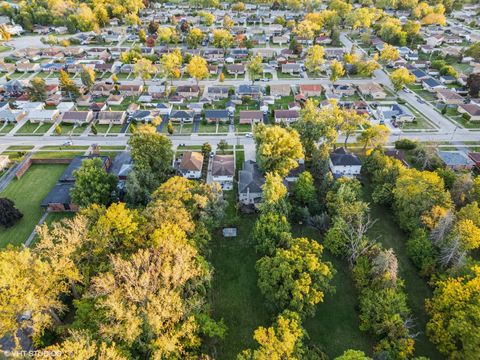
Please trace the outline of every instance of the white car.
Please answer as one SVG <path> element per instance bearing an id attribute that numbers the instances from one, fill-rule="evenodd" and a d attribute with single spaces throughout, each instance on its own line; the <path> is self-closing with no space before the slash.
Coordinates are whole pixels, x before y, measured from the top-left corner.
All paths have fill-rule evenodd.
<path id="1" fill-rule="evenodd" d="M 254 137 L 253 136 L 253 134 L 251 133 L 247 133 L 246 132 L 245 137 L 250 138 Z"/>

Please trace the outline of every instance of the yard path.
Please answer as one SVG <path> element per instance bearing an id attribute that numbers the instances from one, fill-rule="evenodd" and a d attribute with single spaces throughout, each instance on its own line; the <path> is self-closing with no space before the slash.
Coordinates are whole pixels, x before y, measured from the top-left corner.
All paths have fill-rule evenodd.
<path id="1" fill-rule="evenodd" d="M 37 234 L 36 229 L 37 228 L 35 228 L 27 239 L 24 244 L 25 247 L 29 247 Z M 45 221 L 49 213 L 46 210 L 38 222 L 37 225 L 38 226 L 42 225 Z"/>

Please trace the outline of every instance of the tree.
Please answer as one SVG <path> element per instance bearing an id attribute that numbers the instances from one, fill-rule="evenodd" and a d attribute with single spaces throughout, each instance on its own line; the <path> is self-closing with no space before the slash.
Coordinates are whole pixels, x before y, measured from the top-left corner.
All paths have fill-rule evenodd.
<path id="1" fill-rule="evenodd" d="M 62 130 L 61 125 L 56 125 L 55 129 L 55 133 L 59 136 L 62 134 Z"/>
<path id="2" fill-rule="evenodd" d="M 192 28 L 186 37 L 186 41 L 189 46 L 193 48 L 197 48 L 203 41 L 205 38 L 205 34 L 198 28 Z"/>
<path id="3" fill-rule="evenodd" d="M 311 72 L 317 75 L 323 70 L 324 58 L 325 51 L 323 47 L 319 45 L 314 45 L 308 49 L 305 61 L 305 65 L 309 72 Z"/>
<path id="4" fill-rule="evenodd" d="M 59 80 L 60 88 L 72 98 L 76 98 L 79 94 L 79 90 L 78 88 L 67 72 L 63 70 L 60 70 L 59 75 Z"/>
<path id="5" fill-rule="evenodd" d="M 385 43 L 380 53 L 380 60 L 386 63 L 391 62 L 397 60 L 400 56 L 399 52 L 397 48 L 389 44 Z"/>
<path id="6" fill-rule="evenodd" d="M 245 4 L 242 2 L 237 2 L 233 4 L 232 3 L 231 10 L 237 12 L 241 12 L 245 10 Z"/>
<path id="7" fill-rule="evenodd" d="M 317 304 L 323 301 L 325 292 L 333 290 L 329 283 L 335 273 L 330 263 L 322 261 L 323 247 L 315 241 L 304 238 L 296 238 L 289 241 L 286 249 L 277 248 L 274 255 L 264 257 L 257 261 L 256 267 L 259 275 L 258 285 L 265 297 L 275 308 L 293 310 L 301 315 L 313 315 Z"/>
<path id="8" fill-rule="evenodd" d="M 39 77 L 35 77 L 30 81 L 30 85 L 27 90 L 28 97 L 30 101 L 38 101 L 42 102 L 46 100 L 47 98 L 45 79 Z"/>
<path id="9" fill-rule="evenodd" d="M 366 355 L 363 351 L 355 350 L 346 350 L 342 355 L 335 358 L 334 360 L 372 360 L 371 358 Z"/>
<path id="10" fill-rule="evenodd" d="M 361 61 L 357 63 L 356 64 L 357 71 L 358 75 L 365 77 L 370 77 L 372 76 L 374 71 L 380 68 L 380 64 L 376 61 L 376 55 L 373 59 L 366 61 Z"/>
<path id="11" fill-rule="evenodd" d="M 7 228 L 12 226 L 23 217 L 23 214 L 16 208 L 14 203 L 12 200 L 5 198 L 0 198 L 0 226 Z"/>
<path id="12" fill-rule="evenodd" d="M 91 159 L 85 159 L 80 167 L 72 173 L 75 179 L 75 184 L 70 193 L 73 203 L 81 207 L 86 207 L 92 204 L 110 204 L 115 198 L 115 194 L 117 186 L 117 178 L 112 174 L 108 174 L 103 168 L 102 160 L 99 158 L 95 158 Z"/>
<path id="13" fill-rule="evenodd" d="M 157 32 L 157 41 L 162 44 L 167 44 L 171 43 L 176 35 L 175 33 L 175 29 L 171 27 L 158 27 Z"/>
<path id="14" fill-rule="evenodd" d="M 263 60 L 261 55 L 257 53 L 257 55 L 251 58 L 248 62 L 246 66 L 246 69 L 249 77 L 252 82 L 252 85 L 255 81 L 255 79 L 263 74 Z"/>
<path id="15" fill-rule="evenodd" d="M 191 58 L 191 59 L 186 68 L 187 71 L 189 75 L 195 79 L 198 86 L 199 81 L 209 77 L 209 71 L 208 69 L 206 60 L 200 56 L 196 55 Z"/>
<path id="16" fill-rule="evenodd" d="M 229 31 L 222 29 L 214 29 L 213 32 L 213 45 L 218 48 L 221 48 L 225 50 L 233 45 L 233 37 Z"/>
<path id="17" fill-rule="evenodd" d="M 269 173 L 271 172 L 265 174 L 265 182 L 262 188 L 263 201 L 267 206 L 276 204 L 285 198 L 287 194 L 287 189 L 283 183 L 282 177 L 275 173 Z"/>
<path id="18" fill-rule="evenodd" d="M 296 130 L 283 128 L 279 126 L 266 126 L 262 124 L 257 124 L 254 129 L 254 138 L 256 145 L 258 162 L 261 168 L 264 172 L 272 172 L 284 177 L 293 169 L 298 167 L 298 160 L 303 158 L 302 146 L 300 140 L 299 134 Z"/>
<path id="19" fill-rule="evenodd" d="M 305 206 L 309 207 L 316 202 L 316 190 L 313 177 L 310 172 L 304 170 L 299 176 L 298 180 L 294 183 L 293 188 L 293 194 L 294 198 L 301 206 Z"/>
<path id="20" fill-rule="evenodd" d="M 61 294 L 68 294 L 69 286 L 57 269 L 49 264 L 47 260 L 42 260 L 32 252 L 28 247 L 20 250 L 11 248 L 0 252 L 0 286 L 2 290 L 0 294 L 0 326 L 3 334 L 10 334 L 14 337 L 16 345 L 20 341 L 18 337 L 22 331 L 26 331 L 34 337 L 41 335 L 45 329 L 49 328 L 55 323 L 61 323 L 57 313 L 64 311 L 66 308 L 59 298 Z"/>
<path id="21" fill-rule="evenodd" d="M 273 327 L 266 328 L 260 327 L 255 330 L 253 338 L 260 346 L 254 350 L 249 349 L 244 351 L 237 356 L 237 360 L 256 360 L 269 359 L 273 360 L 286 359 L 301 359 L 304 353 L 302 339 L 305 333 L 301 326 L 300 319 L 297 314 L 289 312 L 285 312 L 279 315 Z"/>
<path id="22" fill-rule="evenodd" d="M 363 144 L 363 150 L 365 151 L 367 147 L 384 146 L 388 140 L 389 135 L 391 131 L 384 125 L 372 125 L 362 131 L 360 135 L 358 135 L 357 140 L 359 143 Z"/>
<path id="23" fill-rule="evenodd" d="M 89 91 L 95 82 L 95 78 L 96 76 L 95 71 L 92 67 L 88 67 L 84 65 L 82 65 L 82 70 L 80 74 L 81 81 L 84 86 L 85 86 Z"/>
<path id="24" fill-rule="evenodd" d="M 225 75 L 222 71 L 219 76 L 219 82 L 222 83 L 223 83 L 225 79 Z"/>
<path id="25" fill-rule="evenodd" d="M 225 28 L 227 30 L 231 30 L 235 24 L 231 17 L 229 15 L 225 15 L 223 19 L 223 28 Z"/>
<path id="26" fill-rule="evenodd" d="M 452 207 L 450 195 L 444 188 L 443 180 L 436 173 L 427 171 L 419 171 L 412 168 L 402 172 L 398 178 L 393 192 L 394 198 L 394 209 L 400 226 L 405 230 L 413 231 L 421 225 L 421 217 L 433 208 L 434 205 L 448 209 Z"/>
<path id="27" fill-rule="evenodd" d="M 134 162 L 134 167 L 127 180 L 127 198 L 131 204 L 147 204 L 151 194 L 171 175 L 172 169 L 173 153 L 171 141 L 164 135 L 157 133 L 153 127 L 149 126 L 142 126 L 131 137 L 129 143 L 131 147 L 131 155 Z"/>
<path id="28" fill-rule="evenodd" d="M 141 43 L 145 43 L 147 38 L 146 33 L 144 29 L 140 29 L 138 33 L 138 36 Z"/>
<path id="29" fill-rule="evenodd" d="M 431 341 L 438 346 L 440 352 L 452 359 L 474 359 L 478 354 L 478 349 L 480 346 L 480 335 L 479 331 L 480 317 L 478 310 L 478 304 L 480 300 L 480 267 L 474 266 L 471 270 L 471 274 L 455 278 L 447 278 L 438 282 L 434 294 L 433 298 L 426 301 L 426 308 L 431 317 L 427 325 L 427 333 Z"/>
<path id="30" fill-rule="evenodd" d="M 171 121 L 169 121 L 167 125 L 167 131 L 169 135 L 173 135 L 175 130 L 174 131 L 174 127 Z"/>
<path id="31" fill-rule="evenodd" d="M 214 23 L 216 18 L 214 14 L 205 11 L 201 11 L 197 14 L 202 18 L 202 22 L 207 26 L 210 26 Z"/>
<path id="32" fill-rule="evenodd" d="M 473 73 L 468 76 L 467 80 L 467 84 L 466 84 L 469 91 L 470 96 L 475 97 L 479 96 L 480 88 L 480 73 Z"/>
<path id="33" fill-rule="evenodd" d="M 201 150 L 204 157 L 205 158 L 209 157 L 211 152 L 212 152 L 212 147 L 210 143 L 206 142 L 202 144 L 202 148 Z"/>
<path id="34" fill-rule="evenodd" d="M 141 58 L 136 61 L 136 62 L 133 67 L 133 71 L 136 76 L 141 76 L 139 77 L 143 80 L 144 86 L 146 82 L 146 81 L 150 79 L 152 76 L 157 70 L 157 68 L 152 64 L 151 60 L 145 58 Z"/>
<path id="35" fill-rule="evenodd" d="M 344 67 L 343 67 L 342 63 L 337 60 L 333 60 L 330 64 L 330 74 L 329 78 L 332 83 L 335 83 L 338 78 L 343 76 L 345 73 Z"/>
<path id="36" fill-rule="evenodd" d="M 182 62 L 181 50 L 177 48 L 172 52 L 162 55 L 160 62 L 163 74 L 168 78 L 170 78 L 172 85 L 174 78 L 179 78 L 181 73 L 180 74 L 180 69 Z M 165 87 L 167 86 L 165 82 Z"/>
<path id="37" fill-rule="evenodd" d="M 256 249 L 259 254 L 272 256 L 277 248 L 281 247 L 285 247 L 287 242 L 290 238 L 290 225 L 286 216 L 275 211 L 262 211 L 258 219 L 255 223 L 252 233 L 252 236 L 256 244 Z"/>
<path id="38" fill-rule="evenodd" d="M 5 41 L 9 41 L 11 39 L 11 35 L 10 33 L 4 24 L 3 24 L 1 25 L 0 26 L 0 40 Z"/>
<path id="39" fill-rule="evenodd" d="M 407 85 L 415 82 L 415 76 L 408 71 L 408 69 L 402 67 L 393 71 L 390 75 L 390 79 L 394 87 L 395 91 L 400 91 L 403 87 Z"/>

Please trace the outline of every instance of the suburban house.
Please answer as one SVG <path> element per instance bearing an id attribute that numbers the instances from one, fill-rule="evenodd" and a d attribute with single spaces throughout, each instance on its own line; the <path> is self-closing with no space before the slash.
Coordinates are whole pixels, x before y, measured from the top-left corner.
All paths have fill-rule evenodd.
<path id="1" fill-rule="evenodd" d="M 59 110 L 55 109 L 56 110 L 46 110 L 40 109 L 42 110 L 33 110 L 29 111 L 28 116 L 28 120 L 32 123 L 52 123 L 56 121 L 60 115 L 60 114 Z"/>
<path id="2" fill-rule="evenodd" d="M 241 110 L 239 114 L 239 123 L 242 124 L 253 124 L 262 121 L 264 116 L 262 111 L 258 110 Z"/>
<path id="3" fill-rule="evenodd" d="M 226 122 L 230 119 L 228 110 L 205 110 L 205 117 L 206 121 L 211 123 L 222 122 Z"/>
<path id="4" fill-rule="evenodd" d="M 185 98 L 189 98 L 198 97 L 200 89 L 199 86 L 195 85 L 181 85 L 183 86 L 178 86 L 176 91 L 177 95 L 181 96 Z"/>
<path id="5" fill-rule="evenodd" d="M 131 114 L 131 118 L 135 120 L 136 121 L 144 123 L 151 122 L 151 121 L 156 115 L 157 114 L 153 112 L 148 110 L 137 110 L 132 113 Z"/>
<path id="6" fill-rule="evenodd" d="M 462 104 L 458 106 L 457 110 L 459 113 L 466 114 L 470 117 L 469 121 L 480 121 L 480 105 L 474 104 Z"/>
<path id="7" fill-rule="evenodd" d="M 119 85 L 118 90 L 122 95 L 127 96 L 138 96 L 142 93 L 143 89 L 143 85 L 141 84 L 123 84 Z"/>
<path id="8" fill-rule="evenodd" d="M 217 182 L 223 185 L 227 183 L 232 185 L 235 172 L 235 160 L 233 155 L 215 155 L 212 159 L 212 177 L 213 181 Z"/>
<path id="9" fill-rule="evenodd" d="M 445 85 L 443 85 L 438 81 L 433 78 L 430 77 L 422 81 L 422 87 L 426 90 L 430 92 L 434 92 L 440 89 L 444 89 L 446 88 Z"/>
<path id="10" fill-rule="evenodd" d="M 62 118 L 62 122 L 65 123 L 75 124 L 80 125 L 88 123 L 93 119 L 93 113 L 90 109 L 90 111 L 68 111 L 63 113 Z"/>
<path id="11" fill-rule="evenodd" d="M 358 90 L 361 95 L 370 97 L 374 99 L 384 99 L 387 95 L 383 88 L 378 84 L 373 82 L 370 82 L 366 83 L 362 83 L 357 85 Z"/>
<path id="12" fill-rule="evenodd" d="M 156 105 L 156 111 L 161 115 L 170 115 L 170 114 L 172 110 L 172 104 L 158 103 Z"/>
<path id="13" fill-rule="evenodd" d="M 125 122 L 126 116 L 126 112 L 124 111 L 100 111 L 97 116 L 98 124 L 117 125 L 122 124 Z"/>
<path id="14" fill-rule="evenodd" d="M 247 96 L 246 97 L 256 98 L 260 97 L 262 93 L 261 92 L 260 87 L 256 85 L 248 85 L 242 84 L 244 85 L 239 85 L 236 91 L 236 94 L 241 97 Z"/>
<path id="15" fill-rule="evenodd" d="M 402 105 L 398 104 L 391 105 L 382 105 L 377 107 L 377 115 L 381 122 L 382 121 L 402 122 L 412 122 L 415 120 L 415 116 L 412 114 L 408 108 Z"/>
<path id="16" fill-rule="evenodd" d="M 259 204 L 262 199 L 262 187 L 265 182 L 265 180 L 259 169 L 257 163 L 251 160 L 249 160 L 244 162 L 243 169 L 239 171 L 238 178 L 238 190 L 239 202 L 245 205 L 252 205 Z"/>
<path id="17" fill-rule="evenodd" d="M 285 63 L 287 64 L 282 64 L 281 72 L 283 73 L 287 73 L 291 75 L 298 75 L 301 73 L 302 69 L 301 65 L 296 63 Z"/>
<path id="18" fill-rule="evenodd" d="M 471 170 L 475 164 L 473 160 L 467 156 L 467 154 L 462 151 L 438 151 L 437 153 L 439 157 L 447 168 L 454 170 Z"/>
<path id="19" fill-rule="evenodd" d="M 278 123 L 282 122 L 289 123 L 297 121 L 299 117 L 299 112 L 296 110 L 275 110 L 274 113 L 275 122 Z"/>
<path id="20" fill-rule="evenodd" d="M 99 157 L 102 162 L 102 169 L 107 173 L 111 164 L 110 158 L 107 156 L 79 156 L 72 159 L 72 160 L 62 175 L 57 183 L 42 202 L 41 207 L 48 211 L 56 212 L 69 211 L 77 211 L 78 207 L 71 202 L 70 192 L 75 184 L 75 178 L 73 174 L 82 164 L 84 160 Z"/>
<path id="21" fill-rule="evenodd" d="M 203 164 L 203 159 L 204 161 L 203 155 L 199 152 L 190 151 L 186 151 L 183 155 L 179 165 L 178 166 L 178 170 L 183 177 L 191 179 L 199 179 L 201 176 Z"/>
<path id="22" fill-rule="evenodd" d="M 329 165 L 330 170 L 335 178 L 344 177 L 354 177 L 360 175 L 362 164 L 360 160 L 357 155 L 350 153 L 344 148 L 340 147 L 335 150 L 330 154 Z"/>
<path id="23" fill-rule="evenodd" d="M 226 70 L 228 74 L 232 75 L 236 75 L 245 74 L 245 66 L 242 64 L 231 64 L 226 66 Z"/>
<path id="24" fill-rule="evenodd" d="M 289 96 L 291 92 L 291 90 L 290 85 L 286 84 L 271 84 L 270 87 L 270 95 L 273 96 L 278 97 Z"/>
<path id="25" fill-rule="evenodd" d="M 229 86 L 209 86 L 205 89 L 204 96 L 211 99 L 221 99 L 228 98 L 229 94 Z"/>
<path id="26" fill-rule="evenodd" d="M 342 96 L 351 96 L 355 94 L 355 90 L 352 86 L 345 84 L 338 84 L 336 85 L 332 85 L 332 90 L 334 94 L 338 94 Z"/>
<path id="27" fill-rule="evenodd" d="M 112 95 L 109 95 L 106 101 L 106 104 L 110 106 L 120 106 L 124 99 L 124 96 L 120 94 L 118 95 L 110 94 Z"/>
<path id="28" fill-rule="evenodd" d="M 173 110 L 170 115 L 170 119 L 172 122 L 189 123 L 193 122 L 194 115 L 194 111 L 192 110 Z"/>
<path id="29" fill-rule="evenodd" d="M 447 105 L 458 105 L 463 104 L 464 100 L 462 96 L 455 92 L 451 90 L 447 89 L 441 89 L 437 90 L 437 98 L 443 103 Z"/>
<path id="30" fill-rule="evenodd" d="M 323 89 L 322 85 L 318 84 L 301 84 L 300 86 L 299 84 L 299 89 L 300 93 L 307 97 L 317 97 L 322 95 Z"/>
<path id="31" fill-rule="evenodd" d="M 425 71 L 418 69 L 414 69 L 410 71 L 415 77 L 415 81 L 419 83 L 429 78 L 429 76 Z"/>

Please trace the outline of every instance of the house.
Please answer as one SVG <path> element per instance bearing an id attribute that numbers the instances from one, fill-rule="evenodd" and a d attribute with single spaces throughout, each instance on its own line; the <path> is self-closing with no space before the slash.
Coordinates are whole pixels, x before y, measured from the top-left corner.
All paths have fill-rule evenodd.
<path id="1" fill-rule="evenodd" d="M 57 110 L 59 110 L 60 114 L 62 114 L 67 111 L 71 111 L 74 109 L 75 105 L 73 102 L 59 102 L 56 106 Z"/>
<path id="2" fill-rule="evenodd" d="M 334 94 L 338 94 L 342 96 L 353 96 L 355 93 L 355 89 L 351 86 L 347 84 L 338 84 L 332 86 L 332 90 Z"/>
<path id="3" fill-rule="evenodd" d="M 106 101 L 107 105 L 112 106 L 120 106 L 124 99 L 124 96 L 120 94 L 118 95 L 110 94 L 112 95 L 109 95 Z"/>
<path id="4" fill-rule="evenodd" d="M 122 124 L 125 122 L 126 116 L 126 112 L 124 111 L 100 111 L 97 116 L 98 124 L 117 125 Z"/>
<path id="5" fill-rule="evenodd" d="M 230 120 L 229 114 L 227 110 L 206 110 L 205 113 L 205 117 L 206 121 L 211 123 L 222 122 L 226 122 Z"/>
<path id="6" fill-rule="evenodd" d="M 272 39 L 272 43 L 276 45 L 281 45 L 289 43 L 290 40 L 288 36 L 284 35 L 280 36 L 273 36 Z"/>
<path id="7" fill-rule="evenodd" d="M 194 111 L 192 110 L 173 110 L 170 115 L 170 119 L 172 122 L 189 123 L 193 122 L 194 116 Z"/>
<path id="8" fill-rule="evenodd" d="M 235 171 L 235 160 L 233 155 L 215 155 L 212 159 L 212 177 L 213 181 L 217 182 L 223 185 L 227 183 L 232 184 L 234 179 Z"/>
<path id="9" fill-rule="evenodd" d="M 443 84 L 452 84 L 456 82 L 456 77 L 447 75 L 444 75 L 440 76 L 440 82 Z"/>
<path id="10" fill-rule="evenodd" d="M 438 89 L 436 95 L 437 93 L 437 98 L 443 103 L 447 105 L 458 105 L 463 104 L 464 100 L 462 96 L 455 92 L 451 90 L 447 89 Z"/>
<path id="11" fill-rule="evenodd" d="M 243 169 L 239 171 L 238 178 L 238 192 L 239 202 L 244 205 L 252 205 L 259 204 L 262 199 L 262 187 L 265 182 L 265 180 L 260 171 L 257 164 L 253 160 L 249 160 L 244 162 Z"/>
<path id="12" fill-rule="evenodd" d="M 63 123 L 67 123 L 80 125 L 88 123 L 93 119 L 93 112 L 91 111 L 68 111 L 63 113 L 62 118 L 61 118 Z"/>
<path id="13" fill-rule="evenodd" d="M 23 110 L 18 110 L 7 109 L 3 110 L 0 110 L 0 123 L 3 122 L 14 123 L 18 122 L 24 118 L 26 114 L 27 113 Z"/>
<path id="14" fill-rule="evenodd" d="M 245 74 L 245 65 L 243 64 L 230 64 L 226 66 L 226 70 L 228 74 L 232 75 L 236 75 Z"/>
<path id="15" fill-rule="evenodd" d="M 92 87 L 90 91 L 92 95 L 97 96 L 109 96 L 112 91 L 114 90 L 114 84 L 112 83 L 95 83 Z"/>
<path id="16" fill-rule="evenodd" d="M 328 45 L 332 43 L 332 39 L 329 36 L 323 35 L 315 38 L 314 42 L 316 43 L 314 44 L 324 45 Z"/>
<path id="17" fill-rule="evenodd" d="M 0 155 L 0 171 L 2 171 L 6 169 L 10 163 L 9 156 L 7 155 Z"/>
<path id="18" fill-rule="evenodd" d="M 300 74 L 302 70 L 302 66 L 300 64 L 294 63 L 285 63 L 287 64 L 282 64 L 281 72 L 283 73 L 287 73 L 291 75 L 298 75 Z"/>
<path id="19" fill-rule="evenodd" d="M 414 69 L 410 72 L 415 76 L 416 82 L 421 82 L 429 78 L 429 76 L 425 71 L 418 69 Z"/>
<path id="20" fill-rule="evenodd" d="M 291 92 L 291 89 L 289 84 L 271 84 L 270 87 L 270 95 L 276 97 L 289 96 Z"/>
<path id="21" fill-rule="evenodd" d="M 296 110 L 275 110 L 274 113 L 275 122 L 278 123 L 282 122 L 287 123 L 296 122 L 299 117 L 299 112 Z"/>
<path id="22" fill-rule="evenodd" d="M 389 121 L 397 123 L 404 122 L 411 122 L 415 121 L 415 117 L 408 108 L 402 105 L 398 104 L 394 104 L 390 105 L 381 105 L 377 107 L 377 117 L 382 121 Z"/>
<path id="23" fill-rule="evenodd" d="M 133 167 L 133 159 L 128 151 L 123 151 L 118 153 L 113 159 L 112 163 L 109 169 L 109 173 L 114 175 L 118 178 L 121 183 L 127 180 L 128 174 L 132 171 Z"/>
<path id="24" fill-rule="evenodd" d="M 236 94 L 241 97 L 247 97 L 256 98 L 260 97 L 262 93 L 261 92 L 260 87 L 256 85 L 239 85 L 236 91 Z"/>
<path id="25" fill-rule="evenodd" d="M 37 63 L 23 62 L 16 64 L 16 70 L 17 72 L 28 73 L 26 72 L 31 73 L 38 72 L 40 69 L 40 65 Z"/>
<path id="26" fill-rule="evenodd" d="M 186 151 L 183 155 L 179 165 L 178 166 L 178 170 L 183 177 L 191 179 L 199 179 L 201 176 L 203 165 L 203 160 L 204 160 L 203 156 L 200 152 Z"/>
<path id="27" fill-rule="evenodd" d="M 445 89 L 446 87 L 436 80 L 430 77 L 422 81 L 422 87 L 426 90 L 430 92 L 434 92 L 439 89 Z"/>
<path id="28" fill-rule="evenodd" d="M 178 86 L 176 91 L 177 95 L 181 96 L 185 98 L 189 98 L 198 97 L 199 95 L 200 87 L 197 85 L 184 85 L 182 86 Z"/>
<path id="29" fill-rule="evenodd" d="M 301 84 L 300 86 L 299 84 L 299 89 L 300 93 L 307 97 L 317 97 L 322 95 L 323 89 L 322 85 L 318 84 Z"/>
<path id="30" fill-rule="evenodd" d="M 157 110 L 160 115 L 170 115 L 171 112 L 173 107 L 172 105 L 163 103 L 157 103 L 156 106 L 156 112 Z"/>
<path id="31" fill-rule="evenodd" d="M 89 107 L 89 110 L 91 110 L 95 113 L 97 113 L 101 111 L 105 111 L 107 108 L 106 103 L 104 102 L 93 102 L 95 103 L 91 103 Z"/>
<path id="32" fill-rule="evenodd" d="M 367 82 L 369 83 L 362 83 L 357 85 L 358 90 L 361 95 L 370 97 L 374 99 L 384 99 L 387 95 L 386 93 L 380 85 L 376 83 L 372 82 Z"/>
<path id="33" fill-rule="evenodd" d="M 242 124 L 253 124 L 262 121 L 264 116 L 262 111 L 256 110 L 240 110 L 239 117 L 239 123 Z"/>
<path id="34" fill-rule="evenodd" d="M 82 164 L 84 160 L 95 158 L 100 158 L 102 163 L 102 169 L 107 173 L 111 164 L 110 158 L 107 156 L 79 156 L 72 159 L 72 160 L 62 175 L 57 183 L 50 192 L 43 200 L 40 206 L 47 211 L 57 212 L 70 211 L 77 211 L 79 207 L 72 203 L 70 193 L 75 184 L 75 178 L 73 174 Z"/>
<path id="35" fill-rule="evenodd" d="M 92 100 L 92 96 L 88 94 L 87 95 L 83 95 L 79 96 L 76 100 L 76 104 L 83 107 L 86 106 L 90 106 Z"/>
<path id="36" fill-rule="evenodd" d="M 205 97 L 216 100 L 228 98 L 229 94 L 229 86 L 208 86 L 205 90 L 204 95 Z"/>
<path id="37" fill-rule="evenodd" d="M 469 116 L 469 121 L 480 121 L 480 105 L 474 104 L 462 104 L 458 106 L 457 110 L 459 113 L 466 114 Z"/>
<path id="38" fill-rule="evenodd" d="M 58 109 L 52 110 L 45 110 L 41 109 L 43 110 L 33 110 L 29 111 L 28 116 L 28 120 L 32 123 L 53 123 L 59 118 L 60 114 L 60 113 Z"/>
<path id="39" fill-rule="evenodd" d="M 140 109 L 133 111 L 130 116 L 133 120 L 144 123 L 151 122 L 152 120 L 156 115 L 157 114 L 153 112 L 148 110 L 141 110 Z"/>
<path id="40" fill-rule="evenodd" d="M 354 177 L 360 175 L 362 164 L 360 160 L 357 155 L 350 153 L 344 148 L 340 147 L 335 150 L 330 154 L 329 163 L 330 172 L 331 171 L 335 178 L 344 177 Z"/>
<path id="41" fill-rule="evenodd" d="M 468 154 L 469 157 L 474 163 L 477 168 L 480 169 L 480 153 L 478 152 L 472 152 Z"/>
<path id="42" fill-rule="evenodd" d="M 118 86 L 118 91 L 125 96 L 138 96 L 142 93 L 143 89 L 143 85 L 141 84 L 122 84 Z"/>
<path id="43" fill-rule="evenodd" d="M 439 157 L 447 168 L 454 170 L 471 170 L 474 165 L 474 161 L 470 158 L 462 151 L 438 151 L 437 153 Z"/>

